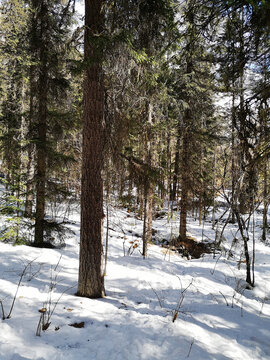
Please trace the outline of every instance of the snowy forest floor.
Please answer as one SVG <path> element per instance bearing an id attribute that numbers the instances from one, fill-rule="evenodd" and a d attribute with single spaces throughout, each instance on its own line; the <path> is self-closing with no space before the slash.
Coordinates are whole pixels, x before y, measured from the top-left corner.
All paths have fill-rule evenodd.
<path id="1" fill-rule="evenodd" d="M 26 266 L 10 319 L 0 320 L 0 360 L 76 360 L 81 359 L 112 360 L 197 359 L 270 359 L 270 247 L 260 241 L 260 214 L 256 215 L 256 239 L 255 288 L 247 291 L 245 280 L 245 263 L 238 266 L 243 248 L 241 240 L 232 247 L 233 238 L 240 237 L 235 226 L 228 223 L 224 233 L 223 250 L 214 256 L 206 253 L 202 258 L 189 260 L 158 245 L 149 244 L 148 259 L 143 259 L 140 253 L 143 222 L 123 209 L 109 208 L 109 249 L 107 273 L 105 278 L 106 298 L 94 300 L 75 296 L 78 274 L 79 232 L 79 214 L 75 211 L 69 216 L 72 222 L 69 226 L 76 234 L 66 239 L 66 246 L 58 249 L 41 249 L 0 243 L 0 297 L 7 316 L 21 275 Z M 175 211 L 174 217 L 157 218 L 153 224 L 156 239 L 170 239 L 173 234 L 177 234 L 179 219 Z M 204 223 L 203 233 L 197 221 L 190 217 L 188 231 L 194 237 L 215 240 L 215 234 L 210 221 Z M 36 332 L 42 307 L 53 310 L 49 328 L 36 337 Z M 128 251 L 134 241 L 139 243 L 130 256 Z M 227 257 L 230 249 L 233 256 Z"/>

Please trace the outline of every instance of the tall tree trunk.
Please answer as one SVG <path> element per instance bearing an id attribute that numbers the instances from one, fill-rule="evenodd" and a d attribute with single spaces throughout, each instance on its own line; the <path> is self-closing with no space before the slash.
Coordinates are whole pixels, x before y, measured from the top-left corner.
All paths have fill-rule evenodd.
<path id="1" fill-rule="evenodd" d="M 144 206 L 144 191 L 142 186 L 138 187 L 137 186 L 138 198 L 138 205 L 139 203 L 138 215 L 139 219 L 143 220 Z"/>
<path id="2" fill-rule="evenodd" d="M 153 205 L 153 186 L 151 180 L 146 177 L 144 187 L 144 216 L 143 239 L 143 252 L 142 254 L 145 258 L 147 255 L 147 243 L 152 240 L 152 227 Z M 146 136 L 146 162 L 150 169 L 152 165 L 152 150 L 153 152 L 152 143 L 152 135 L 151 128 L 152 124 L 153 108 L 150 102 L 147 106 L 147 114 L 148 120 Z"/>
<path id="3" fill-rule="evenodd" d="M 181 171 L 181 190 L 180 213 L 180 227 L 179 231 L 180 239 L 184 240 L 186 238 L 187 224 L 188 197 L 189 183 L 190 178 L 189 173 L 191 170 L 189 166 L 189 159 L 190 155 L 189 150 L 189 136 L 187 126 L 188 122 L 189 124 L 190 113 L 189 109 L 185 110 L 184 119 L 185 132 L 183 138 L 183 142 L 182 147 L 183 145 L 181 164 L 182 162 Z"/>
<path id="4" fill-rule="evenodd" d="M 40 20 L 39 39 L 40 67 L 38 83 L 38 108 L 37 131 L 37 138 L 36 147 L 37 157 L 36 180 L 36 203 L 35 226 L 34 244 L 37 246 L 41 246 L 44 242 L 44 227 L 45 207 L 46 183 L 47 151 L 46 147 L 47 137 L 47 118 L 48 114 L 47 110 L 48 96 L 48 50 L 46 45 L 47 39 L 46 40 L 47 33 L 48 11 L 47 4 L 44 0 L 39 6 L 34 0 L 35 9 L 40 6 L 39 18 Z"/>
<path id="5" fill-rule="evenodd" d="M 231 169 L 232 185 L 231 183 L 232 191 L 231 202 L 231 206 L 233 209 L 236 205 L 236 198 L 235 200 L 236 188 L 237 177 L 236 168 L 236 142 L 235 135 L 236 123 L 235 102 L 235 92 L 234 87 L 235 85 L 233 80 L 233 84 L 232 105 L 232 131 L 231 135 L 232 143 L 232 158 Z M 233 225 L 236 222 L 235 215 L 234 211 L 232 211 L 232 221 Z"/>
<path id="6" fill-rule="evenodd" d="M 179 167 L 180 151 L 181 133 L 181 127 L 180 118 L 179 121 L 177 128 L 177 136 L 176 147 L 175 160 L 173 178 L 173 183 L 171 195 L 171 201 L 175 201 L 176 199 L 177 190 L 179 171 Z"/>
<path id="7" fill-rule="evenodd" d="M 268 181 L 267 164 L 267 160 L 265 160 L 264 163 L 263 167 L 264 167 L 263 171 L 264 175 L 263 182 L 263 211 L 262 230 L 262 240 L 265 241 L 266 241 L 266 234 L 268 226 L 268 220 L 267 216 L 269 204 L 267 199 L 268 193 Z"/>
<path id="8" fill-rule="evenodd" d="M 247 213 L 252 209 L 253 203 L 254 192 L 256 187 L 256 183 L 255 168 L 252 163 L 252 156 L 250 152 L 250 147 L 247 139 L 251 137 L 250 136 L 249 129 L 247 125 L 247 117 L 245 105 L 245 91 L 244 87 L 245 65 L 245 52 L 244 23 L 244 14 L 242 9 L 240 14 L 241 24 L 239 32 L 240 40 L 239 68 L 239 123 L 240 133 L 239 131 L 240 145 L 240 156 L 239 160 L 240 164 L 240 174 L 241 180 L 239 202 L 239 206 L 241 214 Z"/>
<path id="9" fill-rule="evenodd" d="M 167 167 L 167 192 L 169 195 L 169 200 L 173 199 L 172 198 L 171 178 L 171 135 L 170 130 L 168 125 L 167 134 L 167 138 L 166 136 L 167 144 L 166 149 Z M 168 205 L 169 207 L 169 204 Z"/>
<path id="10" fill-rule="evenodd" d="M 183 132 L 181 166 L 181 190 L 180 213 L 180 225 L 179 232 L 180 240 L 186 240 L 187 224 L 187 217 L 189 198 L 189 194 L 191 186 L 190 182 L 192 178 L 190 174 L 192 171 L 191 148 L 192 134 L 192 125 L 194 125 L 194 120 L 191 108 L 194 100 L 194 95 L 186 91 L 186 98 L 185 100 L 189 106 L 183 111 Z M 187 32 L 188 30 L 187 38 L 186 53 L 185 57 L 186 63 L 186 74 L 187 82 L 192 80 L 193 75 L 195 46 L 194 41 L 195 28 L 194 19 L 194 9 L 193 7 L 195 2 L 190 2 L 188 5 L 188 10 L 186 14 L 187 18 Z M 188 89 L 188 82 L 186 85 L 186 90 Z"/>
<path id="11" fill-rule="evenodd" d="M 198 203 L 199 211 L 199 223 L 200 227 L 202 224 L 202 220 L 205 213 L 204 208 L 205 208 L 204 201 L 204 190 L 205 182 L 201 179 L 203 179 L 203 149 L 202 144 L 199 144 L 199 162 L 199 195 Z M 203 120 L 202 122 L 202 129 L 203 127 Z"/>
<path id="12" fill-rule="evenodd" d="M 269 159 L 265 158 L 263 164 L 263 210 L 262 231 L 262 240 L 266 242 L 266 236 L 268 225 L 268 217 L 267 217 L 269 205 L 268 194 L 268 160 Z M 267 118 L 266 114 L 267 104 L 265 101 L 265 109 L 262 105 L 262 108 L 260 112 L 260 116 L 263 129 L 263 133 L 264 141 L 267 142 L 267 135 L 268 131 L 267 126 Z"/>
<path id="13" fill-rule="evenodd" d="M 212 217 L 212 229 L 216 228 L 215 227 L 216 221 L 215 221 L 216 203 L 216 172 L 217 168 L 216 164 L 217 152 L 217 148 L 216 146 L 214 151 L 213 168 L 213 181 L 212 185 L 213 189 L 213 200 Z"/>
<path id="14" fill-rule="evenodd" d="M 249 285 L 254 286 L 254 284 L 251 279 L 251 265 L 249 252 L 248 245 L 249 238 L 248 236 L 248 232 L 246 227 L 245 222 L 242 217 L 240 211 L 237 209 L 233 209 L 231 210 L 235 211 L 235 216 L 237 220 L 239 230 L 243 241 L 245 258 L 246 266 L 246 281 Z"/>
<path id="15" fill-rule="evenodd" d="M 103 58 L 102 41 L 99 41 L 99 36 L 102 32 L 103 27 L 102 0 L 85 0 L 85 59 L 87 66 L 84 83 L 84 110 L 83 133 L 83 148 L 82 171 L 81 216 L 80 257 L 78 288 L 78 295 L 91 298 L 98 298 L 104 296 L 104 280 L 102 268 L 103 250 L 102 238 L 103 232 L 103 184 L 102 175 L 104 163 L 104 145 L 105 133 L 104 110 L 104 85 L 102 63 Z"/>
<path id="16" fill-rule="evenodd" d="M 33 178 L 34 174 L 33 167 L 33 163 L 34 147 L 31 141 L 28 146 L 27 152 L 28 158 L 26 173 L 26 192 L 25 211 L 25 215 L 27 216 L 31 216 L 32 214 L 33 200 Z M 29 115 L 29 119 L 28 132 L 30 136 L 31 139 L 32 137 L 33 120 L 34 108 L 34 85 L 33 64 L 30 68 L 29 83 L 30 81 L 30 94 Z"/>
<path id="17" fill-rule="evenodd" d="M 148 249 L 147 245 L 152 239 L 152 226 L 153 206 L 153 190 L 151 186 L 152 185 L 147 184 L 145 185 L 144 202 L 144 215 L 143 236 L 143 250 L 142 254 L 145 258 L 147 255 L 147 249 Z"/>
<path id="18" fill-rule="evenodd" d="M 247 165 L 248 167 L 247 158 L 247 145 L 245 136 L 246 134 L 245 128 L 246 126 L 246 119 L 244 107 L 244 92 L 243 90 L 244 82 L 243 78 L 244 74 L 244 68 L 240 77 L 240 97 L 239 101 L 240 101 L 239 107 L 240 133 L 239 135 L 240 139 L 240 156 L 239 160 L 240 164 L 240 175 L 241 179 L 239 199 L 239 206 L 241 214 L 244 214 L 248 212 L 248 208 L 247 185 Z"/>
<path id="19" fill-rule="evenodd" d="M 254 284 L 251 279 L 251 267 L 249 251 L 248 246 L 248 239 L 245 237 L 243 238 L 244 242 L 244 249 L 246 265 L 246 281 L 249 285 L 254 286 Z"/>
<path id="20" fill-rule="evenodd" d="M 28 159 L 26 171 L 27 182 L 26 187 L 26 191 L 25 210 L 25 216 L 29 217 L 32 215 L 33 203 L 33 178 L 34 174 L 33 167 L 33 148 L 30 144 L 27 152 L 28 154 Z"/>

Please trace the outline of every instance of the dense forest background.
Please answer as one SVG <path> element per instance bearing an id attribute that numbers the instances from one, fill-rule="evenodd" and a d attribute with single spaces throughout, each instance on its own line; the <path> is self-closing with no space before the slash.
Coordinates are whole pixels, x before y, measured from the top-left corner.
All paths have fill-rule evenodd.
<path id="1" fill-rule="evenodd" d="M 166 208 L 169 217 L 180 211 L 179 236 L 170 240 L 172 245 L 183 248 L 187 256 L 195 256 L 193 240 L 187 232 L 188 215 L 192 214 L 203 225 L 205 218 L 211 214 L 213 227 L 217 229 L 216 238 L 212 240 L 217 248 L 221 245 L 223 229 L 229 222 L 237 224 L 246 264 L 246 281 L 250 286 L 254 286 L 252 245 L 250 230 L 252 215 L 260 208 L 263 214 L 261 240 L 267 242 L 269 224 L 267 216 L 270 198 L 269 137 L 270 58 L 269 54 L 270 8 L 268 1 L 170 0 L 132 1 L 127 0 L 107 1 L 85 1 L 85 17 L 76 14 L 76 1 L 36 0 L 1 0 L 0 67 L 0 110 L 1 176 L 5 189 L 1 201 L 1 212 L 5 217 L 6 225 L 1 228 L 1 240 L 19 244 L 31 244 L 38 247 L 56 246 L 64 242 L 69 208 L 81 199 L 82 212 L 80 273 L 78 293 L 83 296 L 98 297 L 104 294 L 101 266 L 103 236 L 102 225 L 106 215 L 106 204 L 116 204 L 124 207 L 143 220 L 143 245 L 142 256 L 147 257 L 147 245 L 152 239 L 152 220 Z M 95 269 L 95 283 L 87 284 L 87 274 Z M 226 204 L 224 214 L 218 213 L 221 195 Z M 66 213 L 59 216 L 59 204 L 66 203 Z M 218 227 L 224 217 L 226 222 Z"/>

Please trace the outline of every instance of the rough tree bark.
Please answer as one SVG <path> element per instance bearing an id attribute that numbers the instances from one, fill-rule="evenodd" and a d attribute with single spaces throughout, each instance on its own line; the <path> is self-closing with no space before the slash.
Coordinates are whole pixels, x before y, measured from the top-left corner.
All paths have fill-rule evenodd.
<path id="1" fill-rule="evenodd" d="M 40 7 L 39 14 L 40 23 L 39 36 L 39 53 L 40 67 L 38 83 L 38 109 L 37 132 L 36 152 L 37 154 L 36 183 L 36 203 L 35 226 L 34 244 L 41 247 L 44 242 L 44 228 L 45 206 L 46 169 L 47 154 L 46 150 L 47 130 L 47 116 L 48 88 L 48 66 L 47 62 L 48 50 L 46 44 L 47 40 L 46 35 L 48 11 L 47 4 L 44 0 L 39 5 L 37 0 L 33 1 L 34 9 Z"/>
<path id="2" fill-rule="evenodd" d="M 79 267 L 78 296 L 82 296 L 92 298 L 104 297 L 104 279 L 102 269 L 103 247 L 102 243 L 103 227 L 103 185 L 102 174 L 104 163 L 104 157 L 103 153 L 104 149 L 105 130 L 104 113 L 104 89 L 102 63 L 103 57 L 103 53 L 100 38 L 103 27 L 102 0 L 85 0 L 85 56 L 86 70 L 84 84 L 83 146 L 82 173 L 81 206 L 81 227 L 80 250 L 80 263 Z"/>

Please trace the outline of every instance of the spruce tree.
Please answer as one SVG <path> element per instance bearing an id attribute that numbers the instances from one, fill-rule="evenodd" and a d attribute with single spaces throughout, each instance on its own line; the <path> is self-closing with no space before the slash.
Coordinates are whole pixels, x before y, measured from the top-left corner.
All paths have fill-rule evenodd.
<path id="1" fill-rule="evenodd" d="M 58 166 L 61 158 L 65 161 L 65 156 L 60 155 L 56 145 L 59 140 L 58 134 L 61 134 L 69 120 L 66 115 L 65 100 L 66 94 L 69 87 L 67 61 L 67 38 L 69 34 L 72 15 L 70 6 L 72 5 L 69 1 L 60 4 L 58 1 L 42 1 L 32 0 L 31 4 L 32 8 L 32 17 L 29 40 L 30 40 L 30 48 L 33 64 L 30 70 L 30 104 L 29 119 L 32 129 L 32 140 L 35 145 L 36 156 L 35 173 L 34 179 L 36 198 L 34 246 L 44 246 L 46 242 L 44 237 L 46 228 L 46 197 L 48 193 L 49 186 L 52 182 L 49 176 L 49 167 Z M 63 100 L 59 103 L 60 97 Z M 68 126 L 72 126 L 71 122 Z"/>
<path id="2" fill-rule="evenodd" d="M 203 181 L 204 153 L 207 147 L 203 144 L 208 142 L 215 128 L 211 123 L 213 120 L 213 112 L 212 91 L 214 80 L 208 60 L 210 54 L 207 51 L 204 36 L 208 36 L 203 24 L 209 13 L 204 13 L 204 7 L 200 4 L 194 1 L 188 1 L 183 5 L 182 12 L 182 20 L 183 24 L 182 43 L 179 44 L 179 53 L 177 59 L 178 70 L 176 71 L 178 83 L 176 83 L 174 91 L 178 90 L 177 98 L 179 105 L 179 110 L 175 161 L 179 161 L 179 165 L 175 164 L 175 180 L 178 176 L 179 171 L 181 193 L 180 208 L 180 228 L 179 230 L 180 240 L 186 240 L 187 224 L 187 217 L 188 211 L 191 207 L 192 193 L 198 198 L 199 202 L 200 213 L 202 213 Z M 204 135 L 209 131 L 209 139 Z"/>

